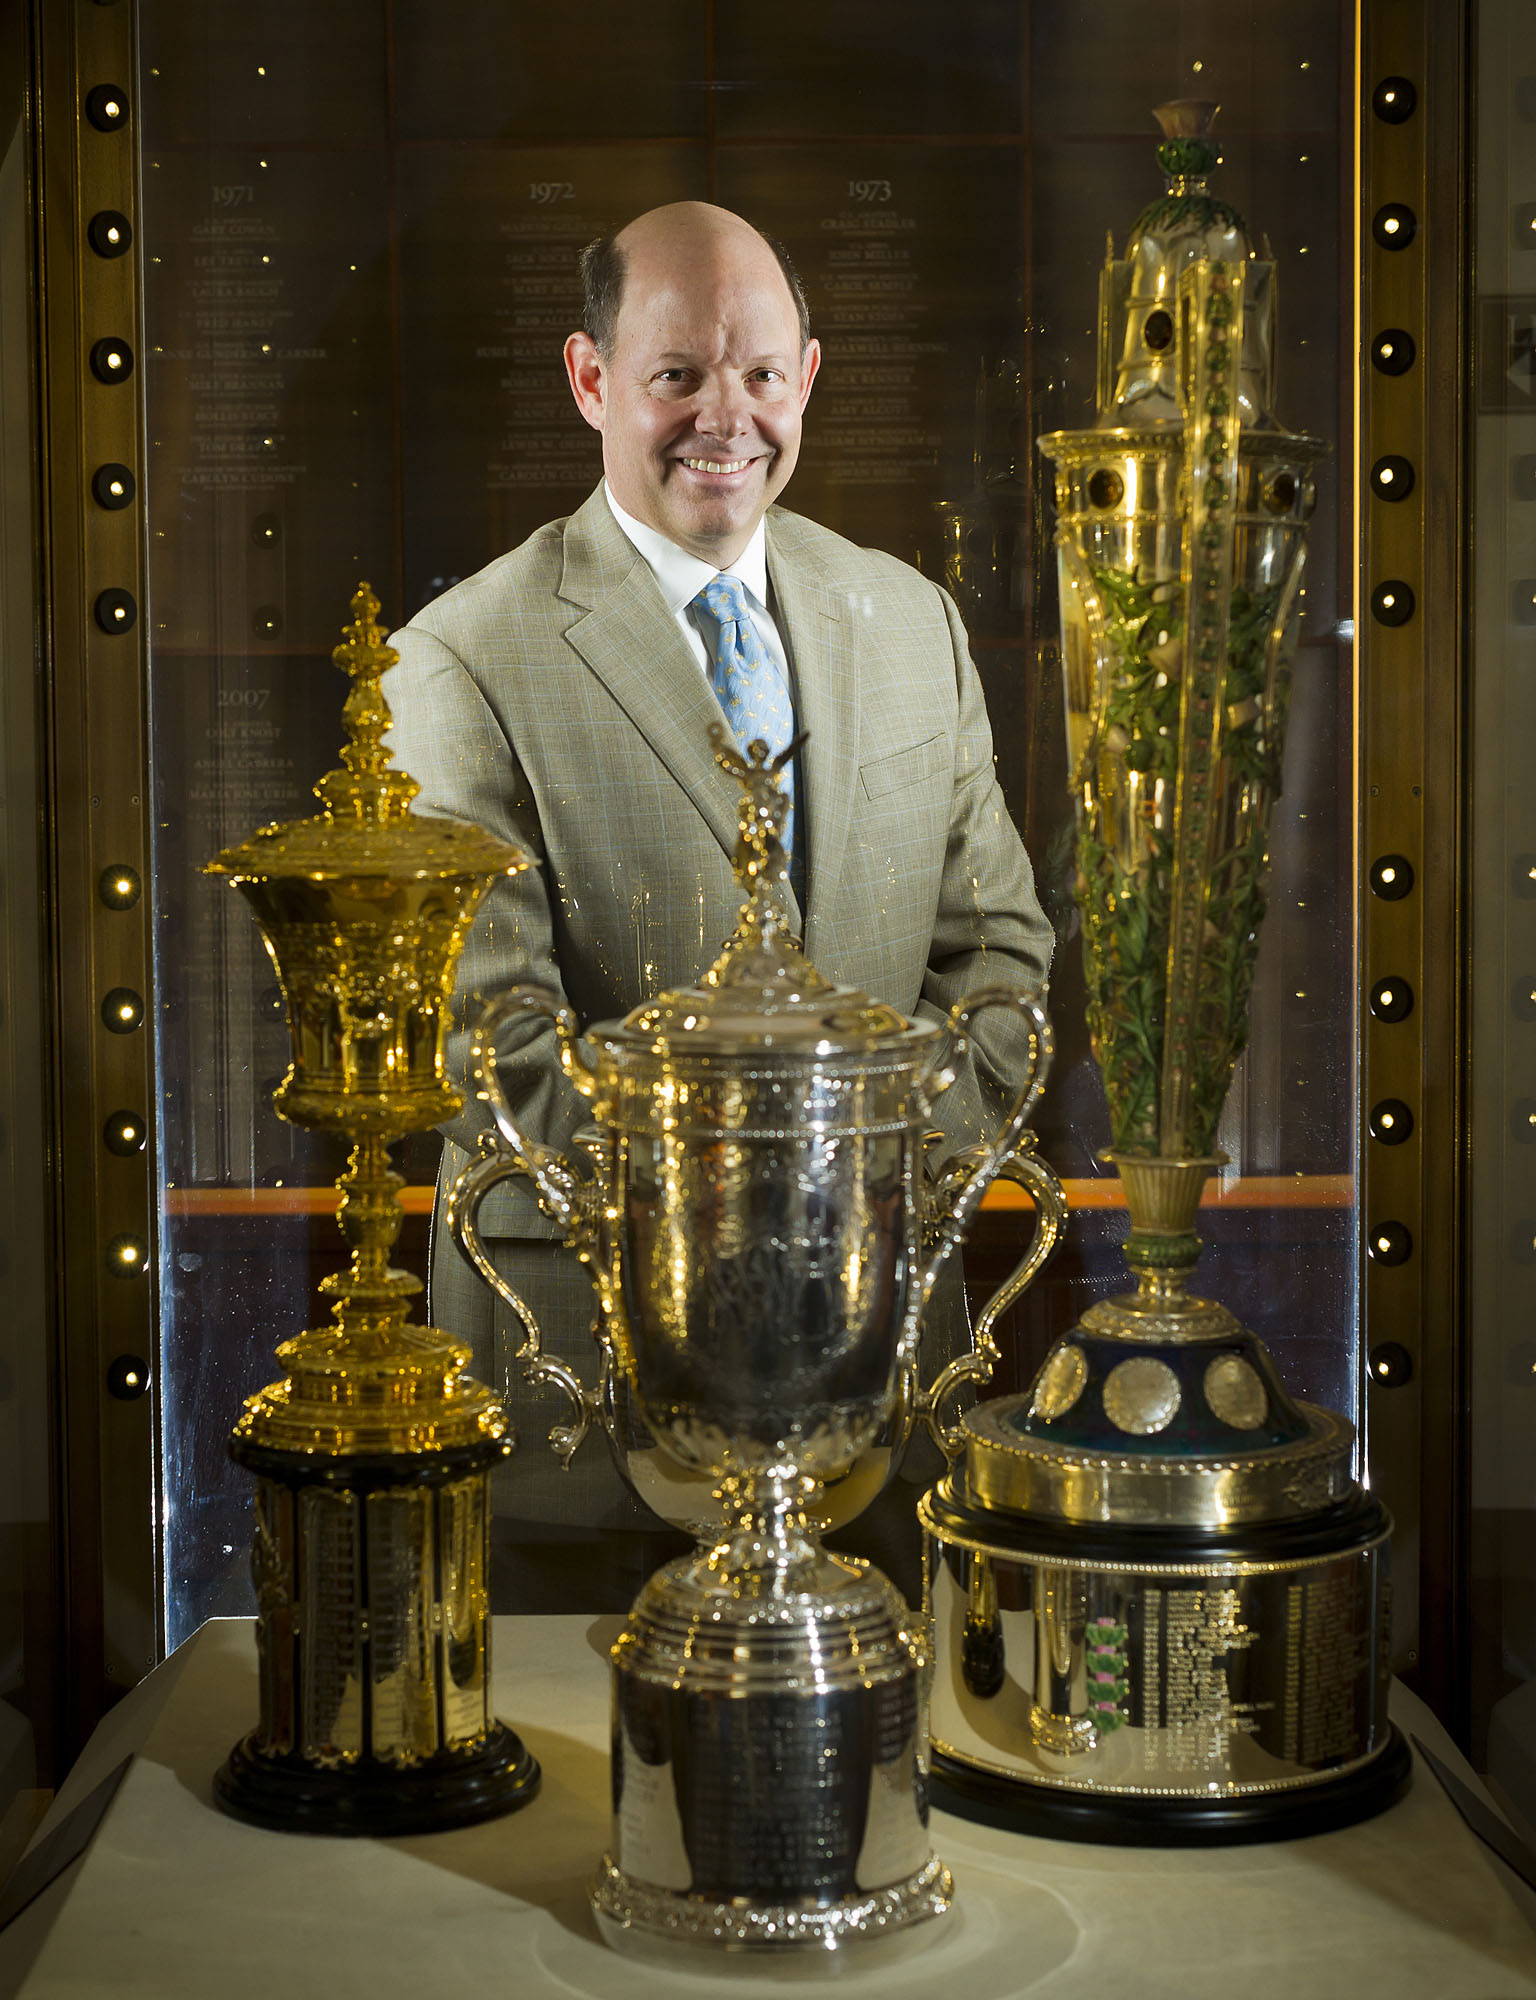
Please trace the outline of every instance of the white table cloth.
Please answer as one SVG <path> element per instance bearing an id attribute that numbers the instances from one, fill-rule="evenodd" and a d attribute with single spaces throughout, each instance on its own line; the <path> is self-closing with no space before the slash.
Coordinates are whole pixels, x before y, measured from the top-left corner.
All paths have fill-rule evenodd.
<path id="1" fill-rule="evenodd" d="M 494 1627 L 496 1710 L 520 1731 L 544 1767 L 542 1794 L 523 1812 L 458 1832 L 378 1842 L 273 1834 L 228 1820 L 211 1805 L 210 1776 L 257 1712 L 253 1628 L 247 1620 L 210 1621 L 105 1720 L 54 1805 L 39 1838 L 129 1752 L 136 1758 L 86 1853 L 0 1935 L 0 2000 L 71 2000 L 112 1994 L 119 2000 L 444 2000 L 444 1996 L 515 1995 L 518 2000 L 688 2000 L 688 1995 L 828 1991 L 795 1965 L 737 1975 L 723 1962 L 695 1976 L 653 1969 L 610 1952 L 595 1935 L 584 1882 L 606 1839 L 608 1800 L 606 1653 L 617 1619 L 503 1618 Z M 832 1982 L 849 2000 L 1007 2000 L 1022 1994 L 1052 2000 L 1364 2000 L 1536 2000 L 1536 1899 L 1469 1831 L 1422 1762 L 1409 1797 L 1375 1822 L 1299 1841 L 1210 1851 L 1104 1848 L 1009 1835 L 934 1813 L 933 1838 L 957 1879 L 957 1909 L 925 1949 Z M 1397 1688 L 1393 1714 L 1471 1782 L 1471 1773 L 1422 1704 Z"/>

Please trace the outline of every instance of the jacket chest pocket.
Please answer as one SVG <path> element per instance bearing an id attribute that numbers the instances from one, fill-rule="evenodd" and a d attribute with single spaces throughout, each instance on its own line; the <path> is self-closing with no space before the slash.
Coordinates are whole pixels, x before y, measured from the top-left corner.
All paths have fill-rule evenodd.
<path id="1" fill-rule="evenodd" d="M 890 755 L 863 763 L 860 768 L 860 781 L 865 797 L 873 801 L 907 789 L 929 779 L 945 768 L 949 760 L 947 739 L 940 733 Z"/>

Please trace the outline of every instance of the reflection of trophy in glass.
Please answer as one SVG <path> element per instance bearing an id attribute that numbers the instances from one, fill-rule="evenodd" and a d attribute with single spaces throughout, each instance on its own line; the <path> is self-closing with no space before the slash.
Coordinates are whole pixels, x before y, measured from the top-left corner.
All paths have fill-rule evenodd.
<path id="1" fill-rule="evenodd" d="M 1034 1001 L 991 987 L 957 1006 L 946 1024 L 919 1022 L 817 973 L 788 931 L 782 790 L 761 742 L 744 761 L 719 732 L 716 754 L 744 787 L 735 868 L 747 898 L 737 930 L 696 989 L 669 992 L 580 1041 L 572 1014 L 542 988 L 516 988 L 482 1027 L 481 1073 L 506 1149 L 472 1167 L 454 1196 L 458 1235 L 493 1279 L 472 1223 L 483 1192 L 513 1171 L 526 1172 L 591 1269 L 599 1298 L 603 1370 L 596 1392 L 539 1352 L 539 1331 L 521 1305 L 525 1367 L 568 1391 L 577 1414 L 559 1441 L 569 1452 L 594 1418 L 610 1426 L 616 1383 L 677 1467 L 714 1487 L 720 1526 L 644 1586 L 614 1653 L 614 1812 L 612 1841 L 592 1891 L 601 1926 L 613 1941 L 747 1950 L 830 1948 L 895 1931 L 946 1909 L 950 1877 L 927 1843 L 924 1647 L 896 1590 L 868 1564 L 822 1550 L 823 1493 L 896 1418 L 896 1449 L 918 1413 L 941 1433 L 940 1408 L 955 1389 L 990 1372 L 989 1351 L 959 1357 L 925 1393 L 917 1388 L 918 1325 L 939 1273 L 1004 1163 L 1037 1194 L 1036 1244 L 1004 1292 L 1013 1296 L 1053 1244 L 1062 1216 L 1058 1185 L 1029 1151 L 1022 1131 L 1049 1058 L 1049 1027 Z M 999 1138 L 925 1188 L 921 1155 L 933 1099 L 949 1085 L 969 1021 L 995 1004 L 1025 1017 L 1031 1049 L 1026 1077 Z M 593 1107 L 592 1179 L 519 1134 L 499 1084 L 489 1034 L 515 1010 L 554 1018 L 566 1075 Z"/>
<path id="2" fill-rule="evenodd" d="M 463 1101 L 445 1077 L 443 1043 L 455 967 L 470 918 L 493 880 L 526 866 L 526 859 L 473 826 L 418 818 L 408 810 L 419 786 L 390 765 L 380 677 L 397 656 L 382 644 L 377 601 L 362 584 L 336 662 L 352 676 L 342 765 L 314 787 L 326 810 L 316 818 L 269 826 L 209 864 L 251 902 L 286 998 L 294 1058 L 275 1102 L 285 1119 L 349 1139 L 337 1219 L 352 1252 L 349 1268 L 324 1280 L 335 1323 L 278 1347 L 288 1377 L 249 1400 L 232 1436 L 232 1455 L 257 1477 L 255 1550 L 261 1690 L 260 1720 L 217 1776 L 214 1795 L 226 1810 L 269 1827 L 386 1835 L 456 1825 L 510 1810 L 534 1796 L 540 1772 L 513 1732 L 489 1716 L 489 1471 L 511 1449 L 498 1400 L 464 1374 L 469 1350 L 406 1317 L 420 1281 L 388 1262 L 402 1219 L 389 1145 L 454 1115 Z"/>
<path id="3" fill-rule="evenodd" d="M 1091 1030 L 1132 1226 L 1125 1248 L 1138 1290 L 1095 1306 L 1051 1350 L 1030 1392 L 969 1413 L 963 1464 L 924 1501 L 939 1659 L 932 1707 L 936 1773 L 958 1803 L 1023 1826 L 1105 1839 L 1252 1838 L 1343 1823 L 1386 1805 L 1406 1780 L 1406 1750 L 1387 1720 L 1386 1511 L 1351 1478 L 1352 1426 L 1287 1394 L 1262 1344 L 1222 1307 L 1185 1292 L 1200 1246 L 1194 1223 L 1233 1066 L 1244 1043 L 1292 661 L 1317 440 L 1285 431 L 1270 415 L 1275 301 L 1273 265 L 1254 258 L 1241 217 L 1207 192 L 1210 105 L 1161 106 L 1169 193 L 1139 218 L 1126 255 L 1103 271 L 1098 424 L 1041 439 L 1056 466 L 1064 665 Z"/>
<path id="4" fill-rule="evenodd" d="M 1017 638 L 1024 629 L 1029 572 L 1031 509 L 1029 423 L 1022 371 L 1014 361 L 992 366 L 982 360 L 976 386 L 972 486 L 963 499 L 935 502 L 942 528 L 943 566 L 940 581 L 955 601 L 974 644 L 978 636 Z"/>

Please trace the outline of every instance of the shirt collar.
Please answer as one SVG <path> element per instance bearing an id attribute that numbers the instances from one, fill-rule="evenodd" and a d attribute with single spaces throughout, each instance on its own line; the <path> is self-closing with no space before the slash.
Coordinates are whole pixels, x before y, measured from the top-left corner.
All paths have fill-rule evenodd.
<path id="1" fill-rule="evenodd" d="M 709 563 L 683 549 L 655 529 L 637 520 L 621 507 L 605 482 L 604 497 L 616 522 L 651 570 L 673 615 L 684 609 L 719 572 Z M 747 547 L 725 573 L 738 577 L 755 604 L 766 611 L 768 600 L 765 521 L 760 520 Z"/>

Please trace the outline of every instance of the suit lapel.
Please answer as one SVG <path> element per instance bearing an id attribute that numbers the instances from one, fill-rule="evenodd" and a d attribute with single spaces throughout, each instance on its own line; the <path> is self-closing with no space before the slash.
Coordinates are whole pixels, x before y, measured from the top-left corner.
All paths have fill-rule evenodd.
<path id="1" fill-rule="evenodd" d="M 649 568 L 617 526 L 600 488 L 567 523 L 560 596 L 587 610 L 567 630 L 568 641 L 605 686 L 692 801 L 726 854 L 732 854 L 736 841 L 738 787 L 714 762 L 708 727 L 723 720 L 718 704 L 666 606 Z"/>
<path id="2" fill-rule="evenodd" d="M 821 566 L 801 545 L 793 516 L 768 515 L 768 560 L 775 607 L 793 659 L 800 728 L 809 734 L 802 762 L 810 831 L 805 951 L 814 961 L 818 926 L 834 897 L 847 846 L 858 768 L 858 658 L 854 622 L 857 608 L 832 589 Z"/>

